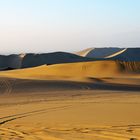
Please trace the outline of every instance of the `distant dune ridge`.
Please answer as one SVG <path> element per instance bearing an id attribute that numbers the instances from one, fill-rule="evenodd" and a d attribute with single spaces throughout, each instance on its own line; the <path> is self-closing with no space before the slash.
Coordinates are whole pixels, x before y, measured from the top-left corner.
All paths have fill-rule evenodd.
<path id="1" fill-rule="evenodd" d="M 22 61 L 22 57 L 19 55 L 14 54 L 12 55 L 7 55 L 9 56 L 4 55 L 0 55 L 0 70 L 15 69 L 21 68 Z"/>
<path id="2" fill-rule="evenodd" d="M 85 49 L 81 51 L 74 53 L 80 56 L 87 57 L 88 53 L 89 53 L 95 49 L 93 48 L 89 48 Z"/>
<path id="3" fill-rule="evenodd" d="M 121 53 L 111 58 L 114 60 L 128 61 L 140 61 L 140 48 L 129 48 L 127 49 Z"/>
<path id="4" fill-rule="evenodd" d="M 4 55 L 0 55 L 0 70 L 8 70 L 24 68 L 30 68 L 39 66 L 44 65 L 50 65 L 68 63 L 83 62 L 100 61 L 105 61 L 107 60 L 120 62 L 118 63 L 122 65 L 121 66 L 125 65 L 125 69 L 127 65 L 127 69 L 137 69 L 138 72 L 139 70 L 139 64 L 134 62 L 140 62 L 140 48 L 89 48 L 82 51 L 75 53 L 75 54 L 63 52 L 46 53 L 40 54 L 36 54 L 32 53 L 22 54 Z"/>
<path id="5" fill-rule="evenodd" d="M 88 49 L 75 53 L 78 55 L 83 56 L 90 58 L 100 58 L 104 59 L 108 58 L 112 60 L 128 61 L 140 61 L 140 48 L 95 48 L 91 49 L 92 48 Z M 84 51 L 84 56 L 83 54 Z"/>
<path id="6" fill-rule="evenodd" d="M 78 55 L 90 58 L 105 58 L 118 52 L 124 49 L 125 48 L 88 48 L 90 49 L 86 49 L 82 51 L 75 53 Z"/>
<path id="7" fill-rule="evenodd" d="M 79 56 L 74 54 L 63 52 L 53 52 L 55 53 L 51 53 L 37 54 L 26 54 L 24 58 L 23 59 L 22 64 L 22 68 L 26 68 L 38 66 L 46 64 L 48 65 L 55 64 L 66 63 L 77 62 L 90 61 L 91 59 L 84 57 Z"/>
<path id="8" fill-rule="evenodd" d="M 22 54 L 3 55 L 0 55 L 0 68 L 1 72 L 3 70 L 18 69 L 23 68 L 27 68 L 39 66 L 46 64 L 48 65 L 53 64 L 66 63 L 77 62 L 81 62 L 88 61 L 92 60 L 92 59 L 84 57 L 79 56 L 71 53 L 61 52 L 56 52 L 52 53 L 36 54 L 32 53 Z"/>

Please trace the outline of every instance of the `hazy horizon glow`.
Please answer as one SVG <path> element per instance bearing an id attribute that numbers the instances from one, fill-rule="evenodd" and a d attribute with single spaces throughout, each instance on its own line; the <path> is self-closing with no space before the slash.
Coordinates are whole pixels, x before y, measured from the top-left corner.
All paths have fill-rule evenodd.
<path id="1" fill-rule="evenodd" d="M 10 53 L 33 52 L 39 52 L 62 51 L 75 51 L 84 49 L 92 47 L 140 47 L 140 0 L 19 0 L 0 0 L 0 53 Z"/>

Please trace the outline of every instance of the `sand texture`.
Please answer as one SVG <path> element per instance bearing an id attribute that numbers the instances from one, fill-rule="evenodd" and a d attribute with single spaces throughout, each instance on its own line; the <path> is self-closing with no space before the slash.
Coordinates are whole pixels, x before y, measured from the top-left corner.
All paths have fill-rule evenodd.
<path id="1" fill-rule="evenodd" d="M 140 105 L 140 96 L 138 92 L 110 91 L 94 90 L 72 90 L 74 91 L 44 92 L 40 92 L 36 93 L 31 91 L 27 94 L 23 92 L 19 94 L 4 95 L 0 97 L 1 102 L 0 107 L 0 138 L 3 140 L 42 140 L 130 140 L 133 138 L 140 139 L 140 115 L 139 111 Z"/>
<path id="2" fill-rule="evenodd" d="M 61 53 L 53 53 L 48 55 L 50 56 L 43 55 L 25 54 L 17 57 L 18 62 L 12 60 L 12 64 L 16 63 L 17 67 L 22 66 L 18 69 L 10 70 L 6 69 L 0 72 L 0 140 L 140 140 L 140 65 L 139 56 L 136 52 L 136 50 L 126 49 L 115 49 L 108 53 L 104 53 L 104 56 L 108 55 L 108 58 L 88 61 L 88 58 L 75 55 Z M 83 55 L 91 52 L 98 52 L 98 48 L 94 50 L 88 49 L 80 53 Z M 56 60 L 63 54 L 63 59 Z M 130 55 L 132 55 L 131 59 L 127 59 Z M 58 56 L 52 60 L 52 56 Z M 22 69 L 23 63 L 26 68 Z M 7 59 L 8 65 L 9 69 L 9 59 Z M 49 59 L 44 60 L 44 56 Z M 5 62 L 1 62 L 2 66 Z M 45 64 L 49 62 L 50 60 L 50 64 Z M 135 56 L 131 54 L 136 54 Z"/>

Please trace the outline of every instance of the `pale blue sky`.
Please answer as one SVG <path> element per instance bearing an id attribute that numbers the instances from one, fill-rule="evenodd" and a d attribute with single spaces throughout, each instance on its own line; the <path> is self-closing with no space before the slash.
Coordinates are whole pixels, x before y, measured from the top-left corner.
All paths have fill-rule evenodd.
<path id="1" fill-rule="evenodd" d="M 0 0 L 0 53 L 5 53 L 36 52 L 65 51 L 75 51 L 91 47 L 140 47 L 140 0 Z"/>

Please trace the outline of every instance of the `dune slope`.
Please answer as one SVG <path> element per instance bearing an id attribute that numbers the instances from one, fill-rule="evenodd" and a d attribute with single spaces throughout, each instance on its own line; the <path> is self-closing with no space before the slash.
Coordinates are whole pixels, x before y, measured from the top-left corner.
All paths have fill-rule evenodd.
<path id="1" fill-rule="evenodd" d="M 102 61 L 86 62 L 72 63 L 64 64 L 48 65 L 50 66 L 44 65 L 39 67 L 26 69 L 9 71 L 5 72 L 1 72 L 0 75 L 1 76 L 13 77 L 18 78 L 41 78 L 46 79 L 50 76 L 59 77 L 94 77 L 92 78 L 99 77 L 112 77 L 123 76 L 123 74 L 131 74 L 135 73 L 139 74 L 140 72 L 140 62 L 127 62 L 115 61 L 111 61 L 107 60 L 109 61 Z"/>
<path id="2" fill-rule="evenodd" d="M 123 48 L 89 48 L 91 49 L 86 49 L 77 53 L 79 55 L 83 56 L 83 53 L 85 57 L 92 58 L 105 58 L 109 56 L 114 54 L 115 53 L 119 52 L 123 50 Z"/>
<path id="3" fill-rule="evenodd" d="M 133 63 L 114 61 L 93 61 L 95 62 L 90 62 L 70 63 L 64 64 L 48 65 L 50 66 L 45 65 L 33 68 L 14 70 L 3 72 L 0 73 L 1 80 L 0 81 L 1 90 L 0 91 L 2 93 L 12 93 L 18 93 L 23 92 L 30 93 L 30 91 L 34 92 L 45 91 L 43 92 L 50 91 L 70 90 L 89 89 L 91 90 L 94 89 L 111 90 L 140 91 L 140 86 L 139 88 L 140 82 L 140 63 L 138 62 Z M 17 79 L 22 79 L 20 80 Z"/>
<path id="4" fill-rule="evenodd" d="M 87 49 L 79 52 L 76 54 L 90 58 L 94 58 L 107 59 L 113 60 L 128 61 L 140 61 L 140 48 L 96 48 L 92 49 Z"/>
<path id="5" fill-rule="evenodd" d="M 74 53 L 80 56 L 86 57 L 89 52 L 95 49 L 93 48 L 89 48 L 85 49 L 81 51 Z"/>
<path id="6" fill-rule="evenodd" d="M 46 64 L 48 65 L 53 64 L 66 63 L 77 62 L 90 61 L 91 59 L 79 56 L 74 54 L 63 52 L 55 52 L 53 53 L 36 54 L 26 54 L 26 55 L 23 59 L 22 64 L 22 68 L 25 68 L 34 67 Z"/>
<path id="7" fill-rule="evenodd" d="M 8 56 L 4 55 L 0 55 L 0 70 L 13 69 L 17 69 L 21 67 L 22 59 L 23 58 L 19 55 L 14 54 L 12 55 L 6 55 Z"/>
<path id="8" fill-rule="evenodd" d="M 127 49 L 121 53 L 113 57 L 110 58 L 113 60 L 127 61 L 140 61 L 140 48 L 129 48 Z"/>

